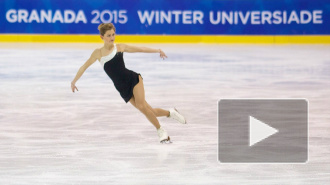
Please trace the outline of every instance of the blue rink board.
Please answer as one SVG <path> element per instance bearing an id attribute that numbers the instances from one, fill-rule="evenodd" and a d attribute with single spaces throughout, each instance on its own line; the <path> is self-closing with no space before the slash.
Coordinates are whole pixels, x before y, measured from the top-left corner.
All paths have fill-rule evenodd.
<path id="1" fill-rule="evenodd" d="M 98 34 L 97 25 L 102 22 L 112 22 L 116 25 L 118 34 L 154 34 L 183 35 L 326 35 L 330 34 L 330 0 L 292 0 L 288 1 L 284 0 L 209 0 L 205 1 L 199 0 L 161 0 L 157 1 L 151 0 L 64 0 L 33 0 L 29 1 L 23 0 L 2 0 L 0 3 L 0 33 L 74 34 Z"/>

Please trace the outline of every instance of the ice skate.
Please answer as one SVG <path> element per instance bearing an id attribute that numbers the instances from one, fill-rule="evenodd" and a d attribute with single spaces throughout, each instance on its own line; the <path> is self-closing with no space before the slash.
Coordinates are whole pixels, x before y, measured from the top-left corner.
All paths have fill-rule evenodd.
<path id="1" fill-rule="evenodd" d="M 167 132 L 164 128 L 160 127 L 161 128 L 157 129 L 157 132 L 159 137 L 160 143 L 164 144 L 168 144 L 172 143 L 169 136 L 168 136 Z"/>
<path id="2" fill-rule="evenodd" d="M 182 124 L 186 124 L 187 123 L 185 118 L 174 108 L 170 109 L 169 108 L 170 115 L 169 117 L 174 119 Z"/>

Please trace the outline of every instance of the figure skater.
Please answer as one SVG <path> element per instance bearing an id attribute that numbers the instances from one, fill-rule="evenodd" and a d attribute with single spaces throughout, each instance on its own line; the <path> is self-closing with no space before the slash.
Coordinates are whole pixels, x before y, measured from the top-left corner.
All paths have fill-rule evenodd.
<path id="1" fill-rule="evenodd" d="M 115 44 L 115 33 L 116 29 L 112 23 L 103 23 L 98 26 L 101 38 L 104 42 L 104 46 L 94 50 L 89 59 L 82 65 L 71 83 L 72 92 L 79 91 L 75 84 L 89 66 L 97 60 L 100 62 L 106 73 L 113 82 L 115 87 L 119 92 L 121 96 L 125 101 L 126 103 L 129 102 L 142 113 L 146 116 L 149 121 L 156 127 L 160 142 L 163 143 L 171 143 L 171 141 L 166 130 L 159 124 L 157 117 L 166 116 L 174 119 L 183 124 L 186 124 L 186 119 L 174 108 L 168 110 L 170 111 L 158 108 L 153 108 L 146 102 L 143 80 L 140 74 L 126 68 L 124 63 L 123 56 L 123 52 L 135 53 L 133 52 L 154 53 L 160 53 L 160 57 L 163 59 L 168 58 L 161 49 L 153 49 L 145 47 L 139 47 L 122 44 Z"/>

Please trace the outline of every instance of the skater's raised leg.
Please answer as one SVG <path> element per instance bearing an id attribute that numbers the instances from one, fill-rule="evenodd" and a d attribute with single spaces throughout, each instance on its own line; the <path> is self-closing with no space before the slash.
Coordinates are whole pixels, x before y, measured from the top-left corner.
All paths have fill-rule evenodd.
<path id="1" fill-rule="evenodd" d="M 156 117 L 166 117 L 164 116 L 169 117 L 170 115 L 170 111 L 159 108 L 153 108 L 145 101 L 146 104 L 149 109 L 154 113 Z M 133 96 L 130 101 L 131 104 L 136 108 L 137 108 L 135 104 L 135 100 L 134 96 Z"/>
<path id="2" fill-rule="evenodd" d="M 185 118 L 176 110 L 178 109 L 173 108 L 169 110 L 170 114 L 169 117 L 174 119 L 183 124 L 186 124 L 187 123 Z"/>
<path id="3" fill-rule="evenodd" d="M 170 112 L 166 110 L 159 108 L 152 108 L 146 101 L 146 103 L 148 107 L 148 108 L 152 110 L 156 116 L 157 117 L 161 117 L 165 116 L 168 117 L 170 116 Z"/>

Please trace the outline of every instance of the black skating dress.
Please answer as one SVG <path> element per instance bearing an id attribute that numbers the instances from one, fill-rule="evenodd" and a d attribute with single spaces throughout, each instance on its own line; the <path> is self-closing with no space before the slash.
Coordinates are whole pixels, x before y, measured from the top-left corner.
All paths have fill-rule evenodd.
<path id="1" fill-rule="evenodd" d="M 102 57 L 101 57 L 100 61 L 101 65 L 103 65 L 104 70 L 113 82 L 115 87 L 119 92 L 121 96 L 125 101 L 126 103 L 132 98 L 133 94 L 133 90 L 134 86 L 138 84 L 139 80 L 139 76 L 140 74 L 126 68 L 125 65 L 123 58 L 123 52 L 117 52 L 117 49 L 115 44 L 114 47 L 113 52 L 106 56 Z"/>

